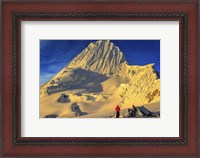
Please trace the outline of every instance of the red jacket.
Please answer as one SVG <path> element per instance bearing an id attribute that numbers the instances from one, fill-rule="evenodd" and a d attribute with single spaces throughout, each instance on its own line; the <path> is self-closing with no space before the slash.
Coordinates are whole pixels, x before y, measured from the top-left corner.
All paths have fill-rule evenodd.
<path id="1" fill-rule="evenodd" d="M 117 113 L 118 112 L 120 111 L 120 108 L 118 104 L 115 109 Z"/>

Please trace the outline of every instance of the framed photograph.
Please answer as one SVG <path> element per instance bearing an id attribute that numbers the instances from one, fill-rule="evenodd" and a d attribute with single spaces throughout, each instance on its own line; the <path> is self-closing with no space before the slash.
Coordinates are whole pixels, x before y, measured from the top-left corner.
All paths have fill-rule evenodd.
<path id="1" fill-rule="evenodd" d="M 129 156 L 133 157 L 152 156 L 174 156 L 181 157 L 185 156 L 198 157 L 199 156 L 198 74 L 198 16 L 199 2 L 158 2 L 154 3 L 142 2 L 66 2 L 2 2 L 2 9 L 2 89 L 2 138 L 3 156 Z"/>

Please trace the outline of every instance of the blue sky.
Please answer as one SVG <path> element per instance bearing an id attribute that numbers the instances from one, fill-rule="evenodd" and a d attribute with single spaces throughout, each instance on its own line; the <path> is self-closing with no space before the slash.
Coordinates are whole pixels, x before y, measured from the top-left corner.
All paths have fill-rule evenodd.
<path id="1" fill-rule="evenodd" d="M 89 43 L 96 41 L 97 40 L 40 40 L 40 84 L 44 83 L 50 79 L 55 75 L 64 67 L 77 55 L 84 49 L 89 45 Z M 114 44 L 120 48 L 129 64 L 134 65 L 144 65 L 152 63 L 155 63 L 155 68 L 159 73 L 160 71 L 160 40 L 111 40 Z"/>

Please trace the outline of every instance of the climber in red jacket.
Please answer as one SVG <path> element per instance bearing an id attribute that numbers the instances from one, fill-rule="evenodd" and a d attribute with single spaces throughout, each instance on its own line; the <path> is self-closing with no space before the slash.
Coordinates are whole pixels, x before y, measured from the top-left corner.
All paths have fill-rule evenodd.
<path id="1" fill-rule="evenodd" d="M 115 109 L 116 113 L 116 118 L 119 118 L 120 114 L 120 108 L 118 104 Z"/>

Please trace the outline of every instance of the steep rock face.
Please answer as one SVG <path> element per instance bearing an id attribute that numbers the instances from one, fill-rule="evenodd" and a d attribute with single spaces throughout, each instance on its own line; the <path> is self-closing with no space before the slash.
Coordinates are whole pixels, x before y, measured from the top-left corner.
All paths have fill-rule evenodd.
<path id="1" fill-rule="evenodd" d="M 85 69 L 99 73 L 103 74 L 114 73 L 121 63 L 125 62 L 125 58 L 123 54 L 118 47 L 108 40 L 99 40 L 101 41 L 94 42 L 92 43 L 77 56 L 72 60 L 68 66 L 68 68 L 73 68 L 79 66 L 84 69 Z"/>
<path id="2" fill-rule="evenodd" d="M 137 104 L 135 105 L 145 104 L 149 103 L 156 102 L 160 101 L 160 80 L 158 76 L 153 67 L 155 65 L 153 64 L 148 64 L 150 65 L 140 66 L 131 66 L 127 65 L 127 66 L 124 65 L 123 69 L 124 75 L 129 77 L 130 80 L 129 83 L 123 83 L 121 84 L 119 89 L 120 93 L 120 95 L 122 98 L 122 102 L 124 105 Z"/>

